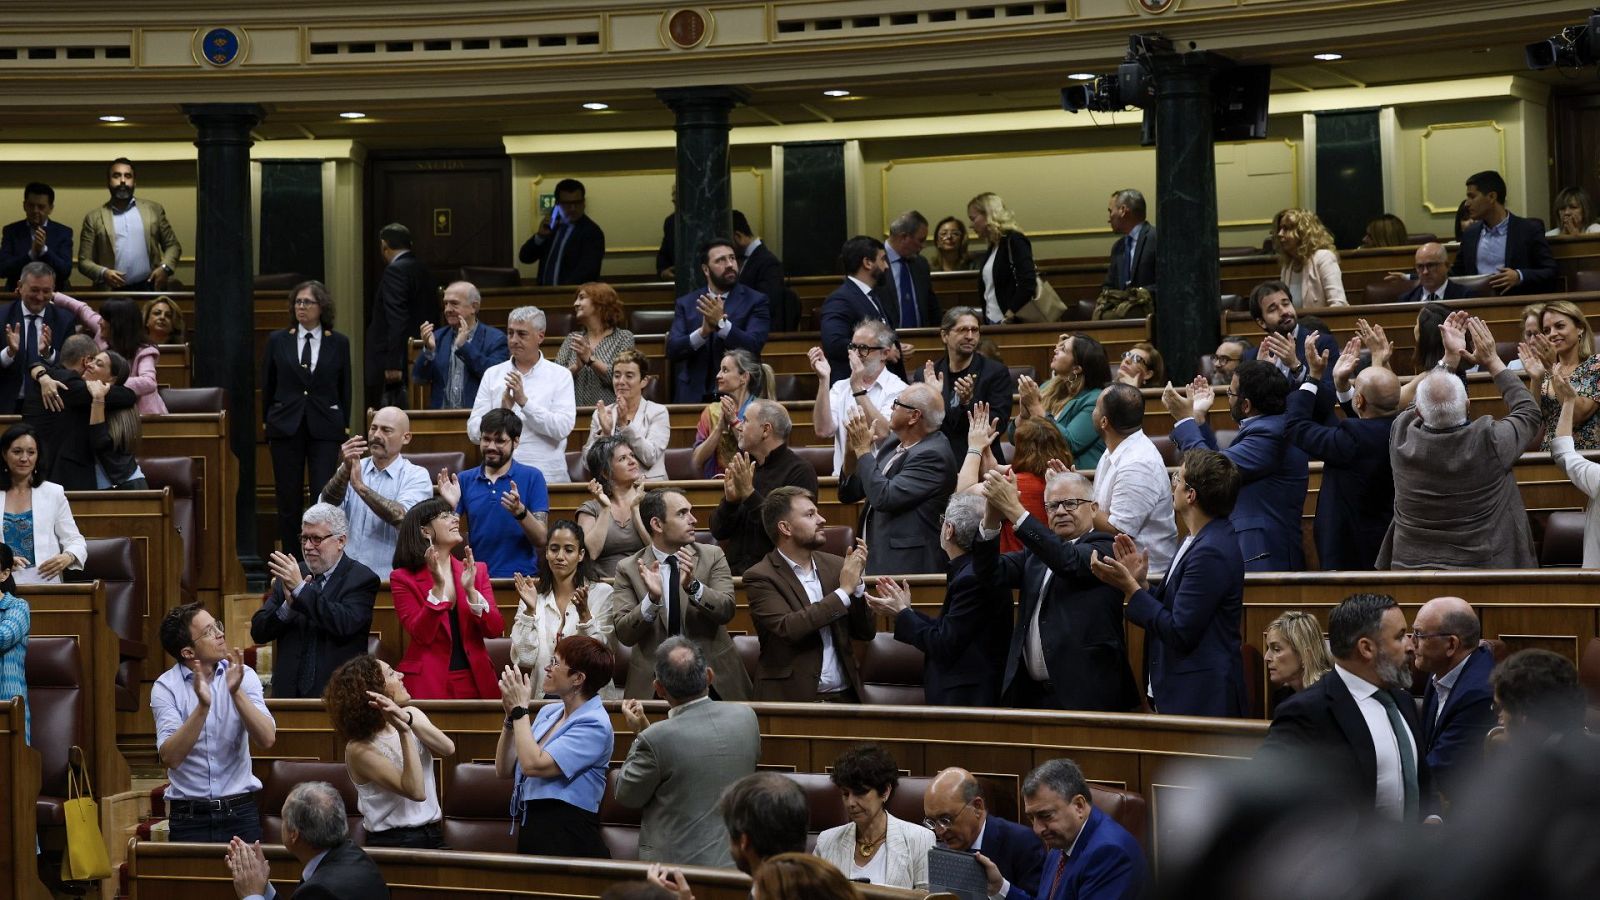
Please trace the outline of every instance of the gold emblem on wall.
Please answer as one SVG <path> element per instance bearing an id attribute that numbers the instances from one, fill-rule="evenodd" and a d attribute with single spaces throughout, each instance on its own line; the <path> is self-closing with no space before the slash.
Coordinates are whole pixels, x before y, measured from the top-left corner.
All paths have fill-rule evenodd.
<path id="1" fill-rule="evenodd" d="M 433 211 L 433 235 L 439 237 L 452 236 L 452 210 L 448 208 L 440 208 Z"/>
<path id="2" fill-rule="evenodd" d="M 1150 14 L 1161 14 L 1170 10 L 1175 4 L 1177 0 L 1136 0 L 1135 4 L 1139 11 Z"/>
<path id="3" fill-rule="evenodd" d="M 661 31 L 664 41 L 677 48 L 685 50 L 694 49 L 705 45 L 711 37 L 714 29 L 714 20 L 709 11 L 702 8 L 681 8 L 663 13 Z"/>

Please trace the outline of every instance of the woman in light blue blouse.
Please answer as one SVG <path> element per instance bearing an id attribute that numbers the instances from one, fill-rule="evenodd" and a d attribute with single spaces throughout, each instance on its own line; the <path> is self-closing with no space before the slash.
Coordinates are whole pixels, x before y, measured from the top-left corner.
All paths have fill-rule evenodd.
<path id="1" fill-rule="evenodd" d="M 1072 451 L 1077 470 L 1094 470 L 1105 449 L 1104 439 L 1095 428 L 1093 414 L 1101 390 L 1111 381 L 1111 373 L 1105 349 L 1096 339 L 1080 333 L 1062 336 L 1053 353 L 1050 364 L 1051 378 L 1041 387 L 1026 375 L 1019 378 L 1019 420 L 1035 417 L 1046 417 L 1054 421 Z"/>
<path id="2" fill-rule="evenodd" d="M 25 672 L 25 662 L 31 627 L 31 612 L 27 601 L 14 595 L 16 588 L 11 576 L 15 563 L 14 556 L 9 546 L 0 543 L 0 698 L 6 700 L 19 695 L 26 701 L 28 694 Z M 25 706 L 25 739 L 31 746 L 31 704 Z"/>
<path id="3" fill-rule="evenodd" d="M 598 693 L 613 676 L 613 656 L 604 643 L 583 635 L 571 635 L 556 643 L 551 661 L 545 668 L 542 694 L 556 696 L 560 702 L 544 704 L 535 714 L 529 706 L 535 687 L 531 677 L 508 665 L 501 675 L 500 686 L 506 718 L 496 750 L 496 773 L 501 777 L 515 775 L 510 812 L 518 830 L 518 851 L 523 854 L 607 859 L 611 856 L 602 838 L 598 814 L 614 744 L 613 728 Z"/>

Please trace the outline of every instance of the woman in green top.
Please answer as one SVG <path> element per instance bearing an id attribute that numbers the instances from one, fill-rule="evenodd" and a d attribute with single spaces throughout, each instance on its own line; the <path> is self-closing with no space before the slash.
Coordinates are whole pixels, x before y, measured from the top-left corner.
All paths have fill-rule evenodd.
<path id="1" fill-rule="evenodd" d="M 1051 378 L 1041 387 L 1026 375 L 1019 378 L 1020 420 L 1035 416 L 1051 418 L 1072 450 L 1078 470 L 1094 469 L 1105 449 L 1104 439 L 1094 427 L 1093 412 L 1102 389 L 1112 380 L 1105 348 L 1096 339 L 1080 333 L 1064 335 L 1056 346 L 1050 362 Z"/>

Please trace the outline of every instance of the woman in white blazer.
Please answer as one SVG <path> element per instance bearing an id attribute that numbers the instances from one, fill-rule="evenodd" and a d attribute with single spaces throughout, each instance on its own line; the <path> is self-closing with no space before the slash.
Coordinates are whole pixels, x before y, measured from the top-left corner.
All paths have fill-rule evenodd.
<path id="1" fill-rule="evenodd" d="M 816 840 L 815 855 L 835 865 L 849 880 L 925 891 L 928 886 L 928 851 L 935 843 L 934 833 L 921 825 L 901 820 L 888 813 L 885 805 L 898 783 L 898 765 L 886 751 L 872 744 L 849 749 L 836 760 L 830 778 L 842 793 L 849 823 L 823 831 Z"/>
<path id="2" fill-rule="evenodd" d="M 589 437 L 585 445 L 585 452 L 600 437 L 618 434 L 627 434 L 643 472 L 642 481 L 666 480 L 664 455 L 671 437 L 669 413 L 665 406 L 642 398 L 641 394 L 648 371 L 648 362 L 643 354 L 631 349 L 620 353 L 613 359 L 611 376 L 616 402 L 612 404 L 597 403 L 591 418 Z"/>
<path id="3" fill-rule="evenodd" d="M 52 482 L 44 481 L 38 469 L 38 444 L 35 430 L 30 424 L 12 425 L 0 438 L 0 457 L 4 458 L 8 476 L 3 521 L 3 539 L 16 557 L 15 581 L 19 584 L 62 582 L 62 573 L 69 569 L 81 570 L 86 559 L 86 544 L 74 521 L 62 487 Z"/>
<path id="4" fill-rule="evenodd" d="M 1276 216 L 1275 235 L 1281 269 L 1281 280 L 1290 287 L 1291 298 L 1296 308 L 1348 305 L 1343 285 L 1339 260 L 1332 237 L 1314 212 L 1302 209 L 1285 209 Z"/>

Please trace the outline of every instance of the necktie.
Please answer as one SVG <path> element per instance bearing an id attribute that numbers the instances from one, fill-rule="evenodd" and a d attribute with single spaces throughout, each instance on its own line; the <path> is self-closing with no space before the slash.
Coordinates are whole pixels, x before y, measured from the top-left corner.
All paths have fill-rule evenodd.
<path id="1" fill-rule="evenodd" d="M 1435 302 L 1439 300 L 1437 294 L 1430 291 L 1425 299 L 1425 302 Z"/>
<path id="2" fill-rule="evenodd" d="M 1419 808 L 1419 784 L 1410 731 L 1399 711 L 1396 702 L 1387 690 L 1380 689 L 1374 696 L 1384 706 L 1397 743 L 1400 757 L 1403 785 L 1405 821 L 1413 821 L 1417 819 Z"/>
<path id="3" fill-rule="evenodd" d="M 570 237 L 572 226 L 568 224 L 563 224 L 550 253 L 549 259 L 550 265 L 547 279 L 544 284 L 551 285 L 560 284 L 560 270 L 565 247 Z"/>
<path id="4" fill-rule="evenodd" d="M 918 327 L 919 323 L 915 293 L 911 277 L 909 258 L 901 257 L 896 260 L 898 266 L 897 279 L 897 290 L 899 295 L 900 309 L 900 328 Z"/>
<path id="5" fill-rule="evenodd" d="M 904 457 L 908 450 L 906 446 L 902 445 L 896 449 L 894 453 L 889 456 L 880 469 L 885 474 Z"/>
<path id="6" fill-rule="evenodd" d="M 877 318 L 887 321 L 887 318 L 883 311 L 883 307 L 876 289 L 868 291 L 868 297 L 873 306 Z"/>
<path id="7" fill-rule="evenodd" d="M 316 693 L 317 660 L 320 650 L 320 640 L 309 630 L 307 636 L 310 640 L 302 644 L 302 652 L 297 673 L 297 697 L 314 697 Z M 320 592 L 324 579 L 324 575 L 313 575 L 308 579 L 306 588 L 302 591 L 299 600 L 301 604 L 316 597 Z"/>
<path id="8" fill-rule="evenodd" d="M 1063 878 L 1068 859 L 1065 851 L 1059 851 L 1058 863 L 1055 869 L 1051 880 L 1049 889 L 1042 896 L 1042 900 L 1050 900 L 1055 896 Z"/>
<path id="9" fill-rule="evenodd" d="M 300 363 L 302 367 L 309 370 L 312 364 L 312 333 L 308 331 L 305 333 L 303 346 L 300 358 Z"/>
<path id="10" fill-rule="evenodd" d="M 675 557 L 669 557 L 662 565 L 667 568 L 666 590 L 664 599 L 667 605 L 667 623 L 669 636 L 678 635 L 681 631 L 681 599 L 679 593 L 679 567 Z"/>
<path id="11" fill-rule="evenodd" d="M 26 315 L 27 323 L 25 333 L 23 351 L 24 363 L 30 364 L 38 359 L 38 315 Z"/>

